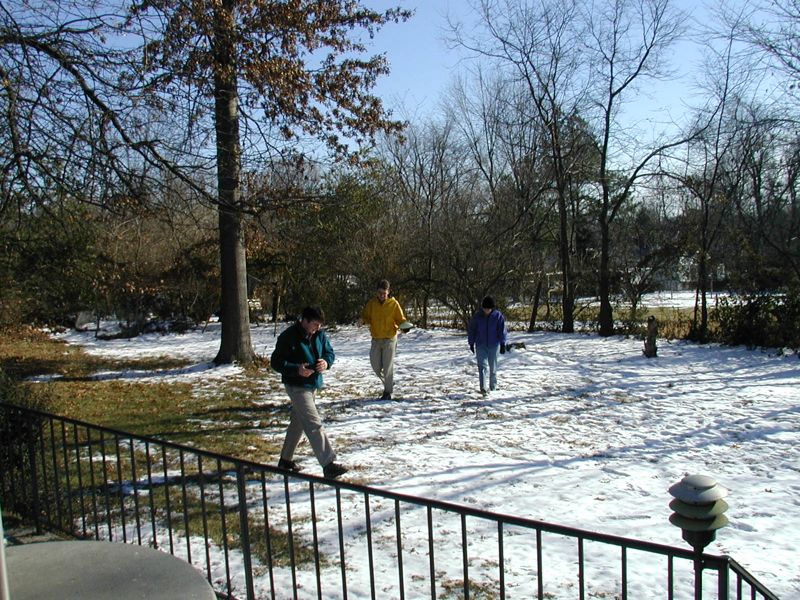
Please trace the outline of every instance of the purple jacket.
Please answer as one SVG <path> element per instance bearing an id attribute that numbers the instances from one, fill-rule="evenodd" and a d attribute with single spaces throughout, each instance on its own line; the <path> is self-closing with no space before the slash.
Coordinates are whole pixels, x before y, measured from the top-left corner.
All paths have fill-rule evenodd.
<path id="1" fill-rule="evenodd" d="M 470 345 L 474 344 L 488 346 L 496 346 L 507 343 L 507 334 L 504 317 L 500 311 L 495 309 L 487 316 L 480 308 L 474 315 L 470 322 L 468 329 L 468 341 Z"/>

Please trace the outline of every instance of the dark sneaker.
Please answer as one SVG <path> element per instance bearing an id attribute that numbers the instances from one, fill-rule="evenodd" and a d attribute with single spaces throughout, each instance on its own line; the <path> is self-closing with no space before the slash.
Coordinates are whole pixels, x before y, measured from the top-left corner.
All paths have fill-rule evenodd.
<path id="1" fill-rule="evenodd" d="M 342 465 L 334 462 L 331 462 L 323 467 L 323 473 L 325 478 L 331 479 L 335 479 L 342 475 L 348 471 L 348 469 Z"/>
<path id="2" fill-rule="evenodd" d="M 292 460 L 287 460 L 281 458 L 278 463 L 278 468 L 284 469 L 293 472 L 298 472 L 302 471 L 302 467 L 296 462 Z"/>
<path id="3" fill-rule="evenodd" d="M 480 392 L 481 395 L 483 396 L 487 396 L 488 394 L 488 393 L 485 389 L 481 389 Z"/>

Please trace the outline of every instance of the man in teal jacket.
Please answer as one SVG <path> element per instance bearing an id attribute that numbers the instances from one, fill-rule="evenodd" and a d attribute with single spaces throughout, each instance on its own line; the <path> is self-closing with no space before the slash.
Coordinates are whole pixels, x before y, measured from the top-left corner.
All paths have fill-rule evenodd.
<path id="1" fill-rule="evenodd" d="M 325 316 L 320 308 L 307 307 L 302 310 L 301 319 L 280 334 L 271 357 L 271 367 L 281 373 L 281 378 L 291 402 L 291 417 L 277 467 L 297 472 L 302 468 L 293 460 L 294 452 L 304 432 L 308 439 L 316 457 L 323 469 L 324 477 L 335 478 L 346 472 L 347 468 L 335 462 L 336 455 L 324 430 L 315 402 L 315 392 L 323 386 L 323 372 L 333 364 L 335 355 L 326 334 L 321 328 Z"/>

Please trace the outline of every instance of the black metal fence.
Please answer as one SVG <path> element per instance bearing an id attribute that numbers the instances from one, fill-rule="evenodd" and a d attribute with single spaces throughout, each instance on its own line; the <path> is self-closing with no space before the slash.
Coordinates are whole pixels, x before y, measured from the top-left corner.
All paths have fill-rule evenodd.
<path id="1" fill-rule="evenodd" d="M 772 599 L 776 597 L 730 557 L 695 553 L 690 550 L 590 532 L 349 483 L 297 474 L 148 437 L 142 437 L 0 402 L 0 502 L 4 509 L 26 516 L 43 529 L 58 530 L 77 537 L 149 545 L 183 558 L 205 574 L 221 599 L 292 598 L 438 598 L 639 599 L 643 598 Z"/>

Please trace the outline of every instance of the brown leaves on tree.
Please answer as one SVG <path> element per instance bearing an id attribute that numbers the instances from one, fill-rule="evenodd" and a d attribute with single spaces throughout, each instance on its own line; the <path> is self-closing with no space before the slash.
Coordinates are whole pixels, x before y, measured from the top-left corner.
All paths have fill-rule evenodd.
<path id="1" fill-rule="evenodd" d="M 239 101 L 247 118 L 266 123 L 285 140 L 305 135 L 317 138 L 339 154 L 347 154 L 346 140 L 364 143 L 378 132 L 399 130 L 402 123 L 390 119 L 379 98 L 369 94 L 379 76 L 389 73 L 388 63 L 383 55 L 365 56 L 366 48 L 358 35 L 372 37 L 385 23 L 405 21 L 412 13 L 396 8 L 380 12 L 370 10 L 351 0 L 294 0 L 288 1 L 236 0 L 146 0 L 136 6 L 131 18 L 148 26 L 141 29 L 154 32 L 146 48 L 152 84 L 162 91 L 174 90 L 175 84 L 189 86 L 209 99 L 214 94 L 214 80 L 236 81 Z"/>

